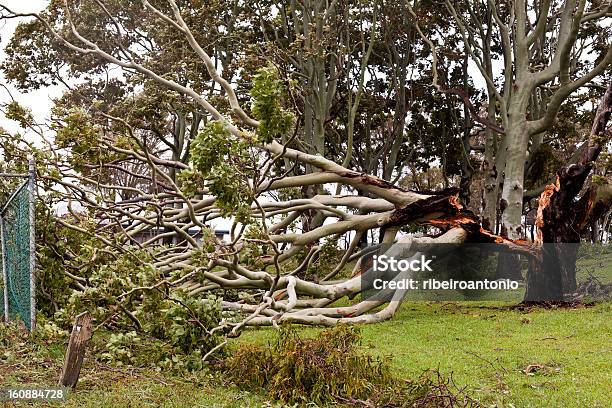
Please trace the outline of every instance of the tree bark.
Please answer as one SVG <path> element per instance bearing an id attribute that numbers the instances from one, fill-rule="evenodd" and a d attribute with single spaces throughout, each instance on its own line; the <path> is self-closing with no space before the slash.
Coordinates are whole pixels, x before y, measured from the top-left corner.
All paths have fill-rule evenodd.
<path id="1" fill-rule="evenodd" d="M 527 146 L 529 139 L 525 118 L 521 119 L 521 110 L 520 106 L 515 112 L 511 111 L 507 130 L 506 157 L 504 173 L 504 183 L 500 202 L 501 224 L 500 234 L 511 239 L 521 239 L 524 235 L 522 224 L 522 219 L 525 163 Z"/>

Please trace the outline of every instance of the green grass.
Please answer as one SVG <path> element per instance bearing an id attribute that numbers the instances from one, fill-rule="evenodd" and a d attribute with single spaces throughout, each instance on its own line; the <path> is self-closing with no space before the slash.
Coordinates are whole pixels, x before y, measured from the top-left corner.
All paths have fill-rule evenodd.
<path id="1" fill-rule="evenodd" d="M 413 378 L 426 369 L 437 368 L 444 374 L 452 374 L 457 385 L 468 387 L 474 397 L 487 406 L 510 407 L 609 407 L 612 402 L 609 391 L 612 380 L 612 346 L 609 339 L 612 334 L 612 305 L 608 303 L 588 308 L 519 311 L 503 305 L 462 302 L 442 304 L 404 303 L 396 318 L 383 324 L 362 326 L 363 343 L 372 354 L 391 357 L 398 376 Z M 266 342 L 274 333 L 268 329 L 261 329 L 244 334 L 240 341 Z M 527 366 L 536 364 L 546 366 L 531 375 L 526 375 L 523 371 Z M 305 328 L 304 333 L 313 334 L 319 329 Z"/>
<path id="2" fill-rule="evenodd" d="M 591 272 L 591 274 L 599 279 L 602 284 L 612 284 L 612 245 L 588 245 L 583 244 L 577 263 L 577 281 L 585 280 Z"/>
<path id="3" fill-rule="evenodd" d="M 383 324 L 362 326 L 363 344 L 369 353 L 391 357 L 398 377 L 413 378 L 428 368 L 438 368 L 444 374 L 452 374 L 457 386 L 467 386 L 473 396 L 488 406 L 509 407 L 608 407 L 611 401 L 609 393 L 612 380 L 612 347 L 610 340 L 612 333 L 612 304 L 606 303 L 587 308 L 520 311 L 498 304 L 460 302 L 454 303 L 405 303 L 394 319 Z M 127 368 L 111 368 L 95 364 L 90 355 L 84 367 L 78 387 L 61 406 L 70 407 L 138 407 L 261 406 L 266 399 L 260 393 L 240 391 L 204 373 L 185 378 L 160 373 L 150 370 L 131 370 Z M 2 387 L 26 384 L 53 385 L 58 377 L 64 350 L 64 344 L 43 345 L 17 341 L 14 346 L 0 352 L 0 383 Z M 243 342 L 266 342 L 275 335 L 273 329 L 254 329 L 246 332 L 234 343 L 234 347 Z M 527 366 L 536 364 L 546 366 L 530 376 L 522 372 Z M 306 335 L 317 333 L 319 329 L 305 328 L 301 331 Z"/>
<path id="4" fill-rule="evenodd" d="M 38 403 L 36 405 L 73 408 L 99 407 L 257 407 L 262 405 L 264 400 L 261 394 L 242 391 L 231 385 L 222 383 L 218 378 L 205 371 L 187 376 L 179 376 L 148 369 L 136 369 L 129 367 L 111 367 L 96 363 L 91 355 L 87 353 L 76 390 L 69 392 L 67 399 L 60 403 Z M 12 328 L 10 333 L 0 327 L 0 343 L 11 344 L 11 346 L 0 349 L 0 389 L 12 387 L 27 388 L 36 388 L 55 387 L 60 374 L 65 348 L 65 343 L 46 343 L 40 340 L 31 340 L 27 334 L 18 333 Z M 26 403 L 3 402 L 0 397 L 0 407 L 12 407 L 31 406 Z"/>
<path id="5" fill-rule="evenodd" d="M 70 391 L 66 400 L 60 403 L 36 404 L 42 405 L 81 408 L 86 407 L 249 407 L 260 407 L 264 400 L 261 395 L 242 391 L 230 385 L 218 383 L 217 379 L 190 377 L 185 378 L 165 375 L 148 370 L 135 370 L 97 366 L 85 364 L 76 390 Z M 58 379 L 59 369 L 51 372 L 47 371 L 44 376 L 34 381 L 33 378 L 24 378 L 20 375 L 5 375 L 0 382 L 2 388 L 13 386 L 26 387 L 30 385 L 37 388 L 44 387 L 55 387 L 53 379 Z M 6 403 L 0 406 L 13 407 L 28 406 L 24 403 Z M 41 366 L 38 371 L 42 374 Z"/>

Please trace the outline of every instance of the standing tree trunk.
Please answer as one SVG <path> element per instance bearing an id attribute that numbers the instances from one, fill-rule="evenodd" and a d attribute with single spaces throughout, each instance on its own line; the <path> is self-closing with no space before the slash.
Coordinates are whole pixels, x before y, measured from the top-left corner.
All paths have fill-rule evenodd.
<path id="1" fill-rule="evenodd" d="M 524 116 L 525 109 L 523 105 L 527 102 L 523 96 L 515 94 L 518 100 L 513 103 L 509 110 L 507 132 L 506 137 L 508 141 L 506 144 L 506 158 L 504 172 L 504 183 L 500 202 L 501 222 L 500 231 L 502 236 L 512 239 L 521 239 L 523 235 L 522 219 L 524 184 L 524 176 L 527 146 L 529 141 L 530 136 L 528 130 L 527 122 Z"/>

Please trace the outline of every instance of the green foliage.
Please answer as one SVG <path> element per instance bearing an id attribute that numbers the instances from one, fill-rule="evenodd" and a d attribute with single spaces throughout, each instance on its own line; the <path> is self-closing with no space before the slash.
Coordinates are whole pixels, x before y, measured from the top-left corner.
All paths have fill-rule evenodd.
<path id="1" fill-rule="evenodd" d="M 202 234 L 200 238 L 201 242 L 200 251 L 194 251 L 190 258 L 194 261 L 194 265 L 198 265 L 205 266 L 210 259 L 210 254 L 215 252 L 218 242 L 214 232 L 211 228 L 203 228 L 201 234 Z"/>
<path id="2" fill-rule="evenodd" d="M 232 150 L 238 147 L 234 140 L 232 139 L 231 134 L 225 123 L 220 121 L 209 121 L 193 142 L 191 153 L 191 162 L 196 169 L 205 174 L 209 173 L 213 167 L 223 163 Z"/>
<path id="3" fill-rule="evenodd" d="M 74 316 L 86 310 L 94 317 L 96 326 L 101 324 L 114 330 L 113 336 L 100 349 L 101 359 L 106 362 L 126 364 L 178 371 L 201 369 L 204 365 L 203 356 L 221 341 L 221 334 L 209 335 L 208 331 L 220 324 L 222 317 L 221 305 L 215 297 L 203 298 L 193 298 L 180 291 L 168 292 L 164 287 L 151 290 L 138 290 L 126 297 L 120 296 L 136 288 L 152 286 L 164 277 L 151 264 L 152 256 L 149 252 L 128 247 L 125 254 L 111 254 L 101 248 L 102 243 L 91 235 L 96 224 L 86 219 L 65 219 L 65 221 L 79 227 L 82 231 L 64 227 L 52 216 L 40 210 L 37 219 L 38 242 L 43 242 L 38 251 L 39 278 L 38 293 L 39 319 L 37 336 L 46 339 L 65 338 L 72 326 Z M 209 247 L 205 245 L 199 262 L 207 263 Z M 81 279 L 76 284 L 83 286 L 75 291 L 75 280 L 66 276 L 66 272 Z M 212 230 L 205 235 L 205 242 L 214 242 Z M 173 279 L 179 278 L 184 271 L 177 271 Z M 134 318 L 128 315 L 128 310 Z"/>
<path id="4" fill-rule="evenodd" d="M 84 289 L 72 292 L 60 309 L 54 315 L 55 320 L 65 329 L 70 328 L 75 315 L 88 310 L 97 325 L 103 324 L 116 330 L 101 351 L 102 360 L 115 363 L 175 370 L 200 370 L 203 366 L 202 357 L 222 341 L 221 333 L 210 334 L 211 329 L 218 326 L 223 318 L 219 301 L 215 297 L 203 298 L 194 298 L 178 290 L 170 291 L 163 287 L 152 288 L 154 284 L 163 278 L 150 262 L 151 256 L 145 250 L 122 255 L 95 268 L 91 268 Z"/>
<path id="5" fill-rule="evenodd" d="M 222 163 L 214 168 L 209 174 L 210 181 L 208 185 L 210 191 L 217 199 L 216 203 L 223 215 L 235 214 L 238 222 L 246 222 L 248 211 L 244 211 L 249 208 L 253 198 L 251 191 L 245 179 L 238 174 L 235 167 Z"/>
<path id="6" fill-rule="evenodd" d="M 403 407 L 440 407 L 455 406 L 459 407 L 478 406 L 463 390 L 456 387 L 451 378 L 442 376 L 438 371 L 428 370 L 414 380 L 400 380 L 391 375 L 391 360 L 376 358 L 359 350 L 361 335 L 360 330 L 354 327 L 342 325 L 320 332 L 315 338 L 301 338 L 291 326 L 282 326 L 275 342 L 265 347 L 259 345 L 246 343 L 236 350 L 224 363 L 224 368 L 231 380 L 243 389 L 265 388 L 269 398 L 284 404 L 304 404 L 309 403 L 324 406 L 340 402 L 349 403 L 359 402 L 366 406 Z"/>
<path id="7" fill-rule="evenodd" d="M 30 110 L 20 105 L 17 102 L 13 101 L 6 105 L 6 110 L 5 115 L 7 119 L 10 119 L 18 122 L 22 128 L 27 128 L 29 124 L 33 124 L 33 118 Z"/>
<path id="8" fill-rule="evenodd" d="M 598 158 L 598 167 L 600 168 L 608 173 L 612 173 L 612 153 L 605 152 L 601 152 Z"/>
<path id="9" fill-rule="evenodd" d="M 247 210 L 253 199 L 251 190 L 248 183 L 248 175 L 250 164 L 249 145 L 245 140 L 237 138 L 232 135 L 224 122 L 211 120 L 197 136 L 192 145 L 190 160 L 195 171 L 187 170 L 180 175 L 180 179 L 184 185 L 186 193 L 194 195 L 205 185 L 217 199 L 217 206 L 224 215 L 234 214 L 243 222 L 247 221 Z"/>
<path id="10" fill-rule="evenodd" d="M 148 263 L 150 256 L 144 251 L 128 254 L 119 255 L 116 259 L 108 261 L 91 270 L 84 290 L 73 291 L 64 308 L 56 314 L 56 318 L 69 326 L 73 316 L 85 310 L 89 311 L 97 322 L 103 322 L 117 309 L 120 302 L 119 297 L 133 288 L 150 285 L 162 276 Z M 130 327 L 130 322 L 123 321 L 115 321 L 116 327 Z M 129 308 L 130 299 L 125 302 Z"/>
<path id="11" fill-rule="evenodd" d="M 58 108 L 53 108 L 54 114 L 58 116 L 62 123 L 56 123 L 54 127 L 56 131 L 55 141 L 59 148 L 66 149 L 71 153 L 69 159 L 71 164 L 75 170 L 87 174 L 90 170 L 85 165 L 95 163 L 107 163 L 120 158 L 120 155 L 102 143 L 100 130 L 96 127 L 94 119 L 82 108 L 72 108 L 68 109 Z M 117 137 L 117 147 L 126 147 L 127 142 L 125 136 Z"/>
<path id="12" fill-rule="evenodd" d="M 73 109 L 63 114 L 64 126 L 57 126 L 57 132 L 55 140 L 60 148 L 74 147 L 78 149 L 74 153 L 83 153 L 87 149 L 99 147 L 98 138 L 98 133 L 92 124 L 90 119 L 83 109 Z"/>
<path id="13" fill-rule="evenodd" d="M 38 277 L 37 292 L 37 307 L 45 316 L 51 316 L 66 305 L 75 287 L 75 283 L 73 279 L 67 276 L 67 273 L 81 278 L 84 283 L 103 264 L 110 261 L 111 257 L 101 250 L 101 242 L 93 237 L 94 223 L 84 218 L 65 217 L 64 221 L 81 229 L 81 231 L 65 227 L 58 222 L 53 215 L 39 205 L 36 216 L 37 250 Z"/>
<path id="14" fill-rule="evenodd" d="M 100 355 L 101 361 L 108 361 L 113 362 L 118 365 L 122 365 L 126 364 L 130 365 L 136 363 L 136 356 L 138 355 L 137 348 L 138 345 L 142 340 L 134 330 L 126 333 L 112 333 L 105 347 L 106 351 Z"/>
<path id="15" fill-rule="evenodd" d="M 203 357 L 222 340 L 220 333 L 210 334 L 210 330 L 220 324 L 222 314 L 220 304 L 214 296 L 206 299 L 192 298 L 181 292 L 176 292 L 167 297 L 146 294 L 142 304 L 134 314 L 142 323 L 141 331 L 114 332 L 101 350 L 101 359 L 115 364 L 154 368 L 158 370 L 189 371 L 201 370 L 204 366 Z"/>
<path id="16" fill-rule="evenodd" d="M 278 189 L 279 199 L 281 201 L 286 201 L 303 198 L 302 197 L 302 193 L 300 188 L 298 187 L 292 187 L 288 188 Z"/>
<path id="17" fill-rule="evenodd" d="M 142 307 L 137 315 L 143 323 L 143 330 L 160 339 L 168 341 L 171 346 L 187 354 L 197 351 L 206 353 L 220 342 L 220 335 L 209 335 L 208 330 L 219 325 L 222 313 L 220 304 L 215 297 L 201 298 L 190 297 L 183 292 L 178 291 L 173 293 L 167 298 L 159 302 L 153 297 L 145 300 Z"/>
<path id="18" fill-rule="evenodd" d="M 426 76 L 411 83 L 412 94 L 416 96 L 409 106 L 410 114 L 410 125 L 406 129 L 404 137 L 407 141 L 400 148 L 399 155 L 410 160 L 411 167 L 419 173 L 432 169 L 432 163 L 439 159 L 441 165 L 438 174 L 440 181 L 451 175 L 461 174 L 461 162 L 464 155 L 461 140 L 463 129 L 461 123 L 456 119 L 462 117 L 460 105 L 453 104 L 453 98 L 448 95 L 440 95 L 431 84 L 431 79 Z M 385 120 L 389 120 L 385 111 L 381 109 L 380 105 L 375 103 L 373 107 L 375 120 L 380 124 Z M 424 186 L 410 186 L 417 189 L 428 188 Z M 371 143 L 370 140 L 365 139 L 363 143 Z M 438 189 L 441 185 L 432 188 Z"/>
<path id="19" fill-rule="evenodd" d="M 526 170 L 525 185 L 528 189 L 534 188 L 542 184 L 547 182 L 551 174 L 555 174 L 556 172 L 563 164 L 562 162 L 550 145 L 543 144 L 534 152 L 532 157 L 529 161 L 528 166 Z"/>
<path id="20" fill-rule="evenodd" d="M 337 239 L 329 238 L 321 245 L 321 247 L 316 259 L 308 267 L 306 278 L 310 278 L 315 275 L 321 277 L 332 271 L 341 261 L 343 253 L 338 246 Z"/>
<path id="21" fill-rule="evenodd" d="M 181 190 L 187 197 L 192 198 L 196 196 L 199 193 L 204 190 L 205 186 L 205 179 L 203 175 L 198 171 L 192 169 L 188 169 L 180 172 L 177 176 L 178 182 L 180 186 Z"/>
<path id="22" fill-rule="evenodd" d="M 61 341 L 68 339 L 69 335 L 69 331 L 62 328 L 52 320 L 48 318 L 43 314 L 39 313 L 37 316 L 37 323 L 36 330 L 34 333 L 37 339 L 48 342 Z"/>
<path id="23" fill-rule="evenodd" d="M 246 345 L 238 349 L 226 362 L 225 368 L 232 381 L 242 388 L 265 387 L 271 399 L 290 404 L 312 402 L 320 405 L 335 402 L 338 395 L 347 398 L 367 399 L 377 387 L 391 381 L 390 366 L 387 362 L 359 352 L 358 345 L 360 337 L 358 329 L 346 326 L 341 326 L 322 332 L 314 339 L 301 339 L 291 327 L 284 326 L 281 330 L 275 342 L 267 347 Z"/>
<path id="24" fill-rule="evenodd" d="M 259 125 L 257 133 L 260 140 L 266 143 L 271 143 L 274 139 L 286 134 L 290 130 L 294 120 L 294 116 L 289 112 L 283 109 L 281 105 L 281 100 L 284 95 L 284 88 L 278 76 L 278 71 L 273 65 L 259 69 L 253 79 L 253 86 L 251 90 L 251 95 L 253 99 L 251 111 L 254 117 L 259 120 Z"/>
<path id="25" fill-rule="evenodd" d="M 598 175 L 594 174 L 592 177 L 592 182 L 594 185 L 598 185 L 600 186 L 609 184 L 609 180 L 605 177 Z"/>
<path id="26" fill-rule="evenodd" d="M 268 238 L 264 232 L 263 228 L 259 225 L 253 225 L 248 226 L 243 236 L 245 240 L 245 245 L 244 245 L 240 255 L 241 256 L 240 261 L 246 266 L 255 269 L 260 269 L 264 267 L 263 257 L 270 251 L 273 249 L 267 245 L 256 241 L 267 240 Z"/>

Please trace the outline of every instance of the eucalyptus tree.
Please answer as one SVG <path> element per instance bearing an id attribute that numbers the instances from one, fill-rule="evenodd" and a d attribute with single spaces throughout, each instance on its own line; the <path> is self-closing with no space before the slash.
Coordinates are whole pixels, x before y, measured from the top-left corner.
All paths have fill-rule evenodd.
<path id="1" fill-rule="evenodd" d="M 464 120 L 459 98 L 436 94 L 431 82 L 431 74 L 427 66 L 430 52 L 420 39 L 410 19 L 409 9 L 404 2 L 381 2 L 381 24 L 367 69 L 369 79 L 366 83 L 361 96 L 363 108 L 356 112 L 357 118 L 351 117 L 351 112 L 348 105 L 338 118 L 339 123 L 355 123 L 354 129 L 358 132 L 345 140 L 353 142 L 354 166 L 369 174 L 376 174 L 386 180 L 395 182 L 406 176 L 408 172 L 419 172 L 427 169 L 437 161 L 446 176 L 458 175 L 458 164 L 463 157 L 460 139 L 464 129 Z M 464 86 L 461 74 L 462 62 L 450 58 L 445 60 L 442 69 L 448 82 L 459 87 Z M 445 47 L 452 50 L 460 39 L 445 30 L 443 21 L 433 20 L 429 28 L 432 33 L 441 30 L 445 33 Z M 356 86 L 341 84 L 341 89 L 360 89 Z M 433 6 L 424 3 L 423 8 L 427 10 Z M 340 141 L 335 145 L 343 148 L 344 142 Z M 472 90 L 470 82 L 465 86 Z"/>
<path id="2" fill-rule="evenodd" d="M 544 134 L 554 129 L 557 116 L 564 104 L 569 105 L 570 96 L 592 82 L 612 65 L 612 46 L 606 33 L 612 11 L 612 4 L 608 1 L 599 2 L 573 1 L 514 2 L 509 4 L 492 1 L 456 2 L 447 0 L 444 5 L 453 26 L 462 37 L 468 55 L 485 81 L 488 98 L 487 114 L 473 118 L 487 124 L 483 166 L 485 172 L 482 217 L 484 227 L 515 240 L 525 236 L 522 221 L 524 202 L 544 191 L 546 183 L 551 181 L 545 175 L 540 186 L 533 186 L 528 177 L 536 173 L 554 173 L 540 171 L 548 161 L 549 146 L 545 145 Z M 421 30 L 420 35 L 433 51 L 432 70 L 434 74 L 434 84 L 444 93 L 457 93 L 436 76 L 438 57 L 435 43 Z M 570 273 L 565 278 L 564 288 L 571 292 L 576 286 L 575 276 Z M 495 72 L 494 61 L 497 55 L 501 56 L 502 72 Z M 500 276 L 505 275 L 506 257 L 500 257 Z M 556 242 L 570 237 L 560 229 Z M 571 219 L 562 224 L 573 229 Z M 572 144 L 565 141 L 564 150 Z M 555 235 L 548 233 L 548 239 Z"/>
<path id="3" fill-rule="evenodd" d="M 321 156 L 289 147 L 297 125 L 277 69 L 265 65 L 251 75 L 251 93 L 239 96 L 237 79 L 225 79 L 204 46 L 210 39 L 198 37 L 191 28 L 194 16 L 188 5 L 166 2 L 152 3 L 145 1 L 137 8 L 131 3 L 52 3 L 51 8 L 24 27 L 38 30 L 39 37 L 54 42 L 57 50 L 77 61 L 87 59 L 94 67 L 119 66 L 126 77 L 144 87 L 157 85 L 165 102 L 184 99 L 186 105 L 205 114 L 207 123 L 191 142 L 188 162 L 177 160 L 143 142 L 142 135 L 161 114 L 156 103 L 152 112 L 144 104 L 134 103 L 134 112 L 121 107 L 132 100 L 105 101 L 111 109 L 105 111 L 103 99 L 85 117 L 77 120 L 78 111 L 61 118 L 55 138 L 45 136 L 48 148 L 37 152 L 39 160 L 48 166 L 40 171 L 40 180 L 62 186 L 54 191 L 66 200 L 76 200 L 99 219 L 94 234 L 110 250 L 128 254 L 136 247 L 151 253 L 150 267 L 159 274 L 159 281 L 130 289 L 116 297 L 119 306 L 131 319 L 139 317 L 129 311 L 145 296 L 159 288 L 180 289 L 194 295 L 221 287 L 259 290 L 255 303 L 222 302 L 225 308 L 250 313 L 248 318 L 232 326 L 234 331 L 245 324 L 274 324 L 279 318 L 307 323 L 370 322 L 392 317 L 401 299 L 396 298 L 381 311 L 368 313 L 385 302 L 364 301 L 342 310 L 332 306 L 338 299 L 360 292 L 359 262 L 351 279 L 330 283 L 349 261 L 359 258 L 358 237 L 373 228 L 386 227 L 384 240 L 392 242 L 399 228 L 413 220 L 423 222 L 462 212 L 453 190 L 424 194 L 412 192 L 379 178 L 350 169 Z M 140 49 L 148 34 L 144 25 L 129 25 L 137 16 L 156 32 L 171 32 L 173 39 L 181 38 L 191 51 L 176 66 L 195 59 L 213 84 L 206 88 L 204 80 L 184 80 L 185 71 L 158 65 L 154 54 Z M 148 165 L 150 177 L 158 188 L 152 190 L 109 184 L 88 178 L 86 169 L 95 163 L 112 164 L 124 159 Z M 316 280 L 301 279 L 299 272 L 312 266 L 325 253 L 324 237 L 334 244 L 340 235 L 353 231 L 353 239 L 336 264 Z M 317 195 L 311 198 L 296 198 L 293 189 L 328 183 L 338 184 L 365 192 L 368 196 L 351 195 L 343 196 Z M 206 222 L 224 215 L 234 215 L 231 242 L 221 242 L 212 237 Z M 477 228 L 462 229 L 457 221 L 440 219 L 437 224 L 450 230 L 437 240 L 454 240 L 481 233 Z M 304 233 L 294 233 L 295 221 L 309 210 L 334 223 L 323 223 Z M 130 189 L 135 198 L 119 201 L 104 193 L 110 189 Z M 178 244 L 161 250 L 153 245 L 166 235 L 177 237 Z M 141 243 L 136 240 L 138 235 L 162 226 L 165 232 Z M 317 168 L 314 172 L 289 175 L 296 166 Z M 61 218 L 60 225 L 79 231 L 81 227 Z M 180 184 L 173 181 L 168 168 L 178 169 Z M 173 44 L 151 41 L 159 52 Z M 96 21 L 76 16 L 81 11 L 89 11 Z M 33 37 L 18 35 L 15 47 Z M 460 221 L 474 226 L 475 220 L 468 215 Z M 127 37 L 140 39 L 138 43 L 121 43 Z M 71 91 L 62 107 L 78 96 Z M 193 228 L 200 231 L 198 240 L 191 233 Z M 251 103 L 250 109 L 243 107 L 247 97 Z M 123 12 L 132 16 L 124 23 Z M 4 7 L 7 16 L 17 16 Z"/>

